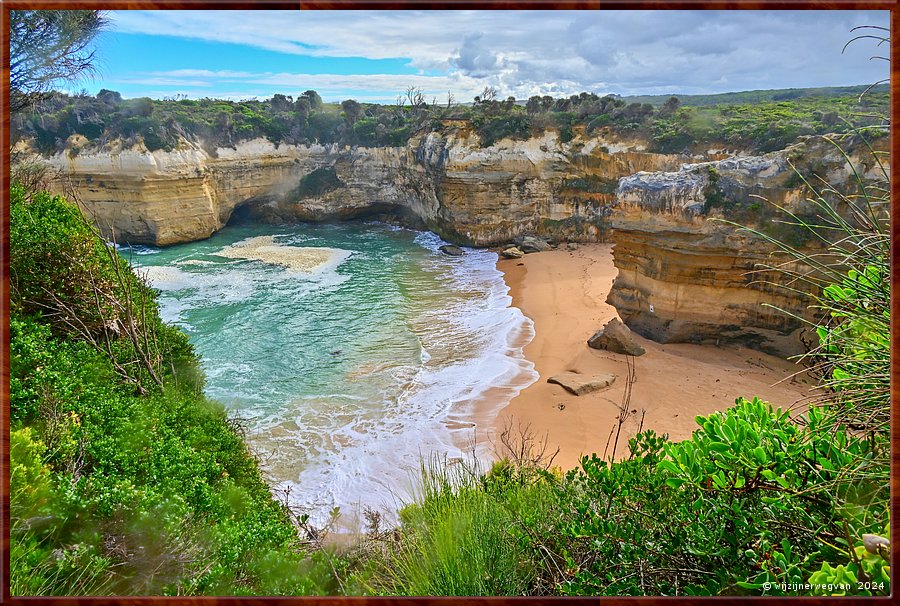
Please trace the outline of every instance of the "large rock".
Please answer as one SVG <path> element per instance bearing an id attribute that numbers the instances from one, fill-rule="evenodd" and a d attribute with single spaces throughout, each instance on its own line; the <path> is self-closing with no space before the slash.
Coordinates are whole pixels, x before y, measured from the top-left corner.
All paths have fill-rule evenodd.
<path id="1" fill-rule="evenodd" d="M 629 329 L 617 318 L 613 318 L 602 328 L 593 335 L 588 341 L 588 345 L 595 349 L 605 350 L 617 353 L 638 356 L 645 354 L 644 348 L 638 343 Z"/>
<path id="2" fill-rule="evenodd" d="M 532 236 L 523 236 L 515 240 L 515 241 L 519 249 L 525 253 L 541 252 L 551 250 L 551 246 L 545 240 Z"/>
<path id="3" fill-rule="evenodd" d="M 616 380 L 616 374 L 585 375 L 573 372 L 565 372 L 548 378 L 547 382 L 560 385 L 572 394 L 578 396 L 608 387 Z"/>
<path id="4" fill-rule="evenodd" d="M 505 249 L 500 253 L 503 258 L 510 259 L 518 259 L 524 257 L 524 252 L 515 246 L 514 246 L 509 248 Z"/>
<path id="5" fill-rule="evenodd" d="M 464 254 L 462 249 L 460 247 L 453 245 L 443 245 L 438 249 L 445 254 L 451 256 L 461 256 Z"/>

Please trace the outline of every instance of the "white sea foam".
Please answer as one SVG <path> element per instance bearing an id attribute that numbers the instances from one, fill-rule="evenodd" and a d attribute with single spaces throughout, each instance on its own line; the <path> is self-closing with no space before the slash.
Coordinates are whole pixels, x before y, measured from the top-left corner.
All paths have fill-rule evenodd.
<path id="1" fill-rule="evenodd" d="M 285 336 L 294 334 L 306 344 L 315 342 L 316 319 L 298 325 L 295 333 L 280 331 L 281 341 L 272 341 L 263 328 L 276 317 L 283 328 L 297 315 L 290 303 L 303 303 L 306 296 L 334 291 L 351 279 L 351 272 L 338 267 L 353 254 L 356 263 L 378 263 L 376 254 L 310 246 L 324 241 L 311 233 L 251 237 L 219 251 L 188 255 L 169 267 L 146 267 L 151 283 L 167 295 L 161 299 L 163 316 L 180 319 L 187 309 L 242 303 L 226 313 L 247 320 L 270 300 L 280 302 L 272 313 L 241 327 L 234 345 L 222 350 L 220 324 L 213 328 L 198 327 L 191 339 L 221 357 L 203 361 L 209 380 L 206 392 L 252 420 L 251 437 L 275 483 L 290 487 L 293 504 L 306 509 L 317 523 L 323 523 L 334 505 L 357 519 L 364 505 L 379 509 L 390 517 L 400 503 L 411 500 L 423 457 L 467 457 L 468 449 L 447 421 L 471 418 L 474 408 L 487 418 L 538 376 L 521 351 L 533 334 L 532 322 L 512 305 L 502 274 L 496 269 L 497 254 L 484 250 L 466 248 L 463 257 L 450 257 L 438 251 L 445 242 L 432 233 L 416 233 L 414 242 L 428 252 L 416 251 L 429 278 L 417 278 L 410 291 L 419 295 L 405 302 L 397 321 L 406 323 L 397 332 L 412 333 L 412 342 L 402 341 L 414 354 L 400 359 L 379 336 L 362 349 L 337 354 L 327 362 L 340 365 L 343 355 L 357 355 L 343 380 L 317 388 L 318 393 L 298 393 L 287 403 L 273 374 L 260 381 L 256 361 L 273 356 L 263 345 L 271 342 L 278 358 L 287 360 L 302 347 Z M 348 305 L 369 305 L 375 321 L 380 309 L 370 298 L 348 300 Z M 481 436 L 477 455 L 490 459 L 490 444 Z M 289 361 L 280 379 L 308 371 L 294 370 Z M 357 294 L 367 288 L 356 283 Z"/>
<path id="2" fill-rule="evenodd" d="M 521 348 L 533 337 L 533 323 L 512 305 L 502 274 L 496 269 L 496 253 L 468 248 L 464 257 L 450 257 L 436 252 L 444 242 L 432 233 L 417 234 L 416 243 L 434 252 L 427 263 L 447 280 L 447 290 L 471 293 L 460 301 L 425 311 L 415 329 L 421 345 L 419 367 L 400 366 L 391 370 L 401 390 L 382 401 L 379 414 L 362 419 L 357 415 L 342 420 L 335 414 L 327 431 L 318 431 L 328 436 L 327 446 L 306 449 L 307 457 L 294 480 L 282 477 L 282 486 L 289 486 L 293 503 L 309 512 L 315 522 L 324 523 L 332 507 L 337 506 L 352 519 L 359 519 L 363 507 L 377 508 L 392 522 L 398 505 L 410 501 L 415 493 L 421 461 L 434 457 L 467 458 L 473 454 L 448 427 L 448 418 L 469 418 L 475 407 L 488 416 L 500 409 L 523 388 L 538 379 L 532 363 L 525 359 Z M 492 447 L 482 434 L 474 455 L 484 463 L 493 458 Z M 318 438 L 301 428 L 294 437 L 299 444 L 308 444 Z M 494 410 L 486 410 L 488 391 Z"/>
<path id="3" fill-rule="evenodd" d="M 270 264 L 282 266 L 292 271 L 308 273 L 333 269 L 350 256 L 350 251 L 332 248 L 289 246 L 276 243 L 273 236 L 256 236 L 238 242 L 219 251 L 215 254 L 226 258 L 254 260 Z"/>

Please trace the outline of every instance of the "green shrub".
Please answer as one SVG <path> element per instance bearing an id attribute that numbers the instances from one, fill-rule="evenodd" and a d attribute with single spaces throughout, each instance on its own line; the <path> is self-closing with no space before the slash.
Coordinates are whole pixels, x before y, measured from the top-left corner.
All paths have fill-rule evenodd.
<path id="1" fill-rule="evenodd" d="M 274 500 L 241 436 L 220 404 L 207 400 L 198 392 L 202 382 L 197 361 L 183 333 L 160 322 L 152 293 L 117 253 L 96 237 L 65 199 L 13 187 L 10 248 L 15 290 L 10 321 L 11 513 L 11 585 L 13 593 L 42 595 L 125 594 L 299 594 L 337 591 L 334 575 L 323 554 L 311 555 L 298 537 L 287 508 Z M 134 317 L 153 330 L 161 382 L 139 392 L 117 369 L 133 342 L 106 334 L 100 347 L 90 334 L 58 323 L 59 313 L 67 313 L 72 325 L 93 320 L 102 328 L 106 311 L 90 306 L 98 276 L 106 276 L 110 307 L 143 288 L 148 296 L 129 300 L 142 306 Z"/>

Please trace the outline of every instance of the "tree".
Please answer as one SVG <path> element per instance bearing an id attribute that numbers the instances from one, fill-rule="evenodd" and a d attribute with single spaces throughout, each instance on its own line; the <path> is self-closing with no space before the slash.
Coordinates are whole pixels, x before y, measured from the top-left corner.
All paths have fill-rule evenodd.
<path id="1" fill-rule="evenodd" d="M 307 90 L 302 94 L 301 98 L 307 98 L 309 101 L 310 111 L 320 111 L 323 106 L 323 101 L 320 95 L 314 90 Z"/>
<path id="2" fill-rule="evenodd" d="M 300 96 L 295 103 L 295 112 L 305 118 L 311 111 L 310 97 Z"/>
<path id="3" fill-rule="evenodd" d="M 409 86 L 406 91 L 406 97 L 410 105 L 414 108 L 422 107 L 426 105 L 425 96 L 421 88 L 412 86 Z"/>
<path id="4" fill-rule="evenodd" d="M 667 117 L 673 115 L 678 109 L 681 105 L 681 102 L 679 98 L 675 96 L 670 96 L 665 102 L 660 109 L 659 114 L 663 117 Z"/>
<path id="5" fill-rule="evenodd" d="M 114 107 L 122 103 L 122 98 L 119 92 L 106 89 L 101 89 L 96 96 L 97 99 L 106 105 Z"/>
<path id="6" fill-rule="evenodd" d="M 57 84 L 63 81 L 74 81 L 93 72 L 94 51 L 91 47 L 91 42 L 107 23 L 104 12 L 95 10 L 14 10 L 9 12 L 10 28 L 10 108 L 12 112 L 20 111 L 46 98 Z"/>
<path id="7" fill-rule="evenodd" d="M 270 103 L 272 110 L 278 112 L 289 111 L 293 106 L 293 99 L 282 94 L 274 94 Z"/>
<path id="8" fill-rule="evenodd" d="M 362 110 L 361 106 L 356 100 L 349 99 L 341 102 L 341 104 L 346 121 L 352 126 L 356 122 L 360 115 Z"/>
<path id="9" fill-rule="evenodd" d="M 492 102 L 496 100 L 499 94 L 498 90 L 496 88 L 489 86 L 485 86 L 481 95 L 480 96 L 482 102 L 487 103 Z"/>

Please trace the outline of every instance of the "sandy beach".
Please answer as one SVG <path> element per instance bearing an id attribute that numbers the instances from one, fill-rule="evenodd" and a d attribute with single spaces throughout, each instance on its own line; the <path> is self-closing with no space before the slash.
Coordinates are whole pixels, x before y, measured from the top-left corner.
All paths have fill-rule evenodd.
<path id="1" fill-rule="evenodd" d="M 535 337 L 524 349 L 525 357 L 534 363 L 540 378 L 514 398 L 499 414 L 492 429 L 495 437 L 509 424 L 529 426 L 539 436 L 547 435 L 551 451 L 561 448 L 553 463 L 565 469 L 576 466 L 582 454 L 599 453 L 612 452 L 611 436 L 627 384 L 626 356 L 588 348 L 586 341 L 617 313 L 605 300 L 617 271 L 613 264 L 611 244 L 580 245 L 575 251 L 559 250 L 530 254 L 519 260 L 499 260 L 498 267 L 505 275 L 514 304 L 534 321 Z M 669 434 L 672 440 L 686 439 L 696 427 L 694 416 L 729 408 L 737 397 L 758 397 L 787 408 L 808 394 L 814 381 L 804 375 L 783 380 L 799 370 L 794 363 L 747 348 L 683 344 L 660 344 L 634 335 L 647 352 L 636 358 L 629 414 L 618 441 L 617 456 L 627 452 L 627 439 L 638 431 L 643 416 L 643 428 Z M 576 397 L 558 385 L 546 383 L 549 377 L 568 370 L 584 374 L 615 373 L 617 381 L 605 389 Z"/>

